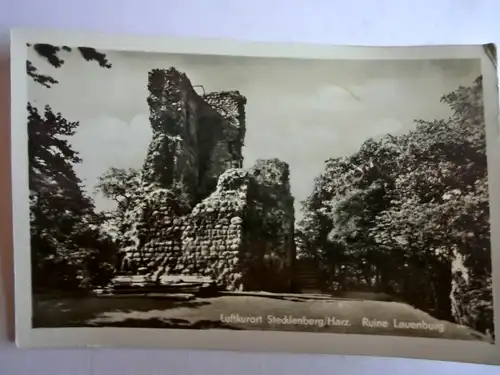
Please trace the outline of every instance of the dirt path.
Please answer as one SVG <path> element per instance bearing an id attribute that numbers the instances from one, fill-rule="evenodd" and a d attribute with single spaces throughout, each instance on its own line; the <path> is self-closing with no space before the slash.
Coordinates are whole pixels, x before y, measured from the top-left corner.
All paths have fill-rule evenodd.
<path id="1" fill-rule="evenodd" d="M 331 297 L 295 295 L 283 296 L 264 294 L 262 295 L 228 295 L 210 298 L 177 301 L 162 298 L 134 297 L 117 298 L 113 297 L 95 297 L 80 299 L 35 299 L 34 310 L 34 324 L 39 327 L 86 326 L 154 327 L 163 328 L 210 329 L 278 330 L 293 331 L 347 333 L 431 337 L 467 340 L 488 340 L 485 336 L 468 328 L 451 323 L 437 320 L 426 313 L 404 303 L 371 300 L 336 299 Z"/>

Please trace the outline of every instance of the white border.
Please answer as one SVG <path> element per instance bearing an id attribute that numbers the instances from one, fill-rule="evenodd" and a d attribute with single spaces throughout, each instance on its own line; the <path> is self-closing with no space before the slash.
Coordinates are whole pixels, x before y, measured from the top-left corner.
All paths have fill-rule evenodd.
<path id="1" fill-rule="evenodd" d="M 11 136 L 14 253 L 15 265 L 16 344 L 24 348 L 99 347 L 159 348 L 251 351 L 401 357 L 490 364 L 500 364 L 500 254 L 496 250 L 500 245 L 500 236 L 492 229 L 492 245 L 494 292 L 494 300 L 497 344 L 453 340 L 346 334 L 304 333 L 266 331 L 192 330 L 125 328 L 79 328 L 31 329 L 31 280 L 28 189 L 28 162 L 26 120 L 27 82 L 26 66 L 27 52 L 26 43 L 44 43 L 73 46 L 90 46 L 100 50 L 140 51 L 146 52 L 321 59 L 372 59 L 370 60 L 476 58 L 481 59 L 485 104 L 491 220 L 492 228 L 500 228 L 500 147 L 498 139 L 498 100 L 496 67 L 486 55 L 482 46 L 374 47 L 337 47 L 317 45 L 271 44 L 201 39 L 183 39 L 163 37 L 116 36 L 82 32 L 31 30 L 14 30 L 11 34 Z"/>

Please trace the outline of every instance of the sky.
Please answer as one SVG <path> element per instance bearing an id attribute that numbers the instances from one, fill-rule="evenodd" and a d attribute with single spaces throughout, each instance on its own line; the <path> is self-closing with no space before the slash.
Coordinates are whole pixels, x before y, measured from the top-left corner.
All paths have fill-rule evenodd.
<path id="1" fill-rule="evenodd" d="M 278 158 L 287 162 L 291 171 L 291 189 L 296 201 L 296 216 L 300 217 L 300 202 L 312 193 L 314 180 L 323 170 L 326 159 L 353 154 L 367 138 L 406 132 L 414 128 L 414 119 L 430 120 L 450 117 L 449 108 L 440 102 L 440 97 L 461 85 L 469 85 L 480 73 L 479 60 L 414 60 L 410 61 L 274 59 L 219 56 L 157 54 L 138 52 L 100 51 L 106 53 L 112 69 L 104 69 L 94 62 L 87 62 L 76 52 L 61 52 L 60 57 L 66 62 L 57 70 L 31 50 L 28 57 L 41 73 L 53 76 L 60 83 L 49 89 L 28 79 L 28 99 L 40 109 L 47 104 L 69 120 L 81 122 L 77 132 L 69 141 L 84 161 L 74 168 L 85 184 L 87 192 L 93 196 L 98 210 L 114 209 L 114 203 L 94 191 L 99 176 L 111 167 L 138 168 L 142 166 L 152 134 L 149 121 L 149 111 L 146 100 L 148 70 L 173 67 L 187 74 L 193 85 L 202 85 L 206 92 L 225 90 L 239 90 L 248 100 L 246 108 L 246 137 L 243 152 L 245 169 L 261 158 Z"/>

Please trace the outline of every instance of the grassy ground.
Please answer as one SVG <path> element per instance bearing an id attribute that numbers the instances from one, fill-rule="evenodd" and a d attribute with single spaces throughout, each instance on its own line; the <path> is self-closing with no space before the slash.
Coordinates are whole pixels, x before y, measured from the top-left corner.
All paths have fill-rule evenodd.
<path id="1" fill-rule="evenodd" d="M 34 314 L 33 323 L 35 327 L 63 327 L 100 326 L 162 328 L 260 330 L 279 330 L 389 335 L 435 337 L 465 340 L 487 340 L 484 336 L 468 328 L 448 322 L 439 321 L 427 314 L 404 303 L 387 301 L 385 297 L 381 298 L 363 299 L 336 298 L 313 295 L 280 295 L 264 294 L 240 295 L 236 294 L 205 298 L 188 299 L 186 298 L 174 299 L 147 297 L 99 297 L 61 298 L 34 296 L 33 302 Z M 302 324 L 273 324 L 268 321 L 269 315 L 280 318 L 291 315 L 298 318 L 305 317 L 319 321 L 328 318 L 333 318 L 344 321 L 342 326 Z M 444 324 L 444 332 L 421 329 L 393 329 L 393 319 L 408 322 L 424 321 L 429 324 L 440 323 Z M 363 325 L 363 318 L 389 322 L 388 327 L 369 328 Z M 254 317 L 254 322 L 240 323 L 231 321 L 231 313 L 233 319 L 237 317 Z"/>

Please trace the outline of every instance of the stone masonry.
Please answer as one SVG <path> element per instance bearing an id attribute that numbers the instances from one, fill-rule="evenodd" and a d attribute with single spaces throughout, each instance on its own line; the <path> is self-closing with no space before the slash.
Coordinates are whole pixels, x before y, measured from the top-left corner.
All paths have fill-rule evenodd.
<path id="1" fill-rule="evenodd" d="M 243 160 L 242 151 L 245 134 L 245 98 L 237 91 L 211 93 L 201 96 L 196 93 L 186 75 L 172 68 L 167 70 L 154 70 L 149 73 L 148 100 L 153 137 L 142 170 L 142 181 L 133 198 L 134 203 L 121 226 L 124 241 L 123 260 L 120 272 L 149 275 L 155 278 L 164 275 L 189 275 L 210 276 L 220 287 L 232 290 L 290 291 L 292 272 L 295 257 L 293 197 L 290 192 L 288 165 L 278 159 L 260 160 L 249 170 L 242 169 Z"/>

